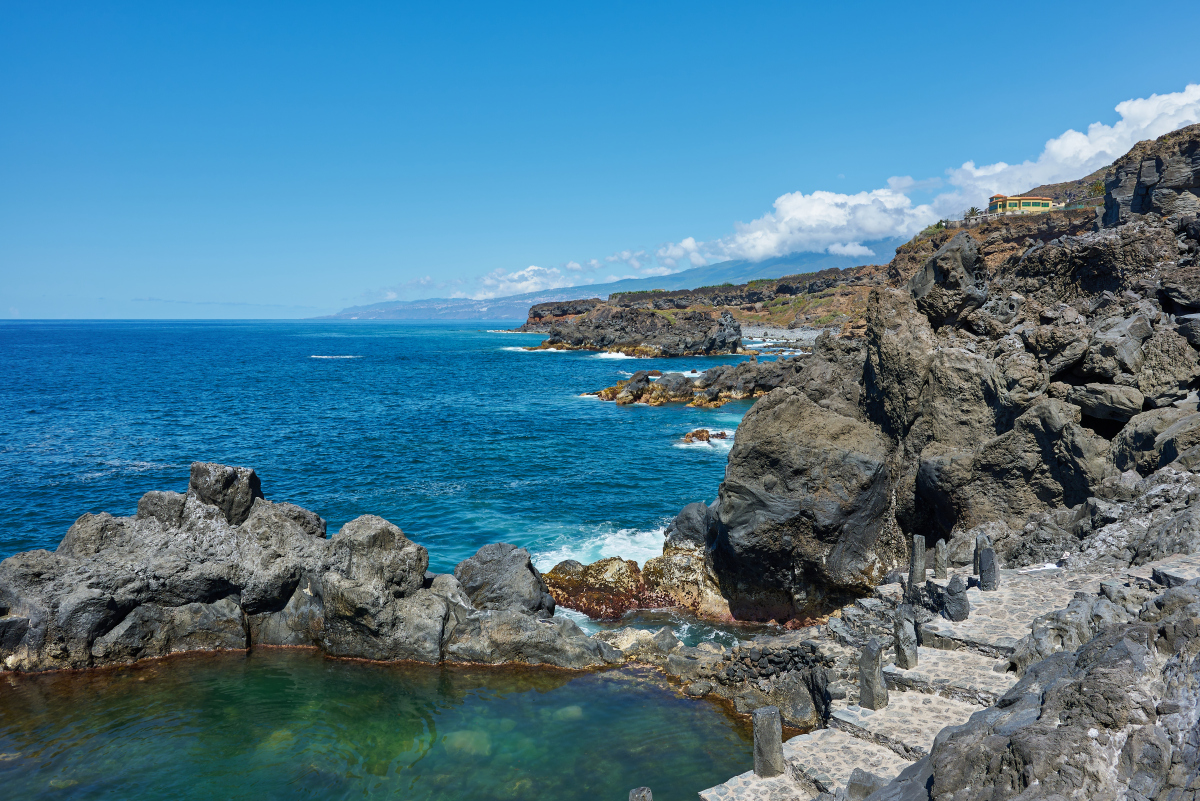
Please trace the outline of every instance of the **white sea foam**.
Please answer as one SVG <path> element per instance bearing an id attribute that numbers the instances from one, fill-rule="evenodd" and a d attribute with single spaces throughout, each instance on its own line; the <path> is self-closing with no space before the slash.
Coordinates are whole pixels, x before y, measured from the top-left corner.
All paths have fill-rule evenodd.
<path id="1" fill-rule="evenodd" d="M 320 359 L 356 359 L 363 357 L 359 355 L 313 355 L 309 358 Z"/>
<path id="2" fill-rule="evenodd" d="M 608 352 L 599 352 L 594 354 L 591 358 L 602 359 L 631 359 L 642 358 L 640 357 L 631 356 L 618 352 Z"/>
<path id="3" fill-rule="evenodd" d="M 554 349 L 550 348 L 544 349 L 534 349 L 524 346 L 504 346 L 500 350 L 525 353 L 567 353 L 572 351 L 560 349 Z"/>
<path id="4" fill-rule="evenodd" d="M 701 441 L 685 442 L 681 440 L 673 443 L 673 447 L 689 449 L 703 449 L 713 451 L 728 452 L 731 448 L 734 441 L 735 430 L 729 429 L 719 429 L 709 428 L 710 434 L 719 433 L 726 433 L 726 439 L 711 439 L 707 442 Z"/>
<path id="5" fill-rule="evenodd" d="M 564 535 L 544 549 L 538 548 L 534 556 L 535 567 L 544 572 L 548 571 L 561 561 L 573 559 L 587 565 L 598 560 L 615 556 L 636 561 L 640 566 L 648 559 L 662 555 L 665 527 L 642 531 L 629 528 L 603 531 L 568 541 Z"/>

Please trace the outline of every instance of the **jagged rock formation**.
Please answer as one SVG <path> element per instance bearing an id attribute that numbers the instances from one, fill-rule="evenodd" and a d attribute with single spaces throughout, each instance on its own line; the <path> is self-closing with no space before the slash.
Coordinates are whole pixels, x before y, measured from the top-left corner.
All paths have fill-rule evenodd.
<path id="1" fill-rule="evenodd" d="M 1062 236 L 1045 220 L 1046 239 L 1027 238 L 1015 249 L 1005 238 L 1009 223 L 958 232 L 918 265 L 902 252 L 893 263 L 895 286 L 871 290 L 862 344 L 816 347 L 813 354 L 779 366 L 780 385 L 764 394 L 739 427 L 716 508 L 713 535 L 705 545 L 716 584 L 735 617 L 813 616 L 867 592 L 890 570 L 905 564 L 905 534 L 923 533 L 930 547 L 981 525 L 1022 532 L 1032 517 L 1076 508 L 1122 482 L 1121 473 L 1200 462 L 1197 408 L 1200 364 L 1188 315 L 1200 307 L 1200 277 L 1190 273 L 1200 227 L 1189 215 L 1160 216 L 1146 208 L 1114 226 Z M 996 544 L 1003 566 L 1074 559 L 1086 547 L 1080 537 L 1052 535 L 1037 547 Z M 1174 177 L 1200 142 L 1200 127 L 1192 126 L 1146 150 Z M 1176 209 L 1190 189 L 1174 178 Z"/>
<path id="2" fill-rule="evenodd" d="M 545 348 L 598 350 L 622 353 L 633 356 L 714 355 L 739 352 L 741 346 L 741 327 L 728 312 L 718 315 L 701 311 L 659 312 L 642 309 L 600 305 L 566 323 L 554 323 L 550 329 L 550 336 L 538 347 Z"/>
<path id="3" fill-rule="evenodd" d="M 1200 215 L 1200 125 L 1192 125 L 1173 132 L 1151 142 L 1142 142 L 1114 164 L 1105 179 L 1106 195 L 1104 222 L 1110 226 L 1126 222 L 1136 215 L 1155 214 L 1162 216 Z"/>
<path id="4" fill-rule="evenodd" d="M 334 656 L 389 660 L 540 663 L 579 668 L 619 661 L 620 656 L 604 643 L 587 638 L 571 621 L 553 617 L 554 602 L 524 549 L 492 544 L 456 567 L 455 575 L 427 573 L 428 553 L 385 519 L 369 515 L 350 520 L 334 538 L 326 539 L 325 522 L 316 514 L 291 504 L 266 501 L 252 469 L 194 463 L 187 493 L 149 492 L 140 500 L 135 518 L 85 514 L 71 527 L 55 552 L 40 550 L 18 554 L 0 563 L 0 663 L 5 669 L 26 671 L 103 666 L 195 650 L 244 649 L 258 645 L 315 646 Z"/>
<path id="5" fill-rule="evenodd" d="M 568 322 L 604 303 L 601 299 L 597 298 L 535 304 L 530 307 L 526 323 L 514 330 L 532 333 L 548 333 L 554 324 Z"/>
<path id="6" fill-rule="evenodd" d="M 719 365 L 700 373 L 659 373 L 655 371 L 637 371 L 633 376 L 610 387 L 590 393 L 605 401 L 614 401 L 619 404 L 644 403 L 655 407 L 675 401 L 697 407 L 716 408 L 732 400 L 761 397 L 773 389 L 792 383 L 805 364 L 800 357 L 781 357 L 772 361 L 749 360 L 735 365 Z"/>

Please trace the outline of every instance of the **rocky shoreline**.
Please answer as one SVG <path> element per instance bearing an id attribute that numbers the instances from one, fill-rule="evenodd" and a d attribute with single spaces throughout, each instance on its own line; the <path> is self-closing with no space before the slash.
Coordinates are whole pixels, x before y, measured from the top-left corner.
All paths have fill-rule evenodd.
<path id="1" fill-rule="evenodd" d="M 616 307 L 600 304 L 581 314 L 550 325 L 548 338 L 540 345 L 529 349 L 588 350 L 621 353 L 628 356 L 645 358 L 696 355 L 718 355 L 741 352 L 741 328 L 728 311 L 718 314 L 706 311 L 658 311 L 649 309 Z"/>
<path id="2" fill-rule="evenodd" d="M 87 514 L 74 523 L 55 552 L 29 551 L 0 562 L 0 663 L 8 672 L 92 668 L 185 652 L 299 644 L 341 657 L 597 669 L 634 661 L 660 666 L 691 697 L 722 699 L 743 714 L 773 706 L 783 724 L 805 730 L 755 770 L 701 793 L 704 799 L 869 799 L 876 801 L 1120 798 L 1190 801 L 1200 798 L 1200 353 L 1200 125 L 1140 146 L 1111 169 L 1102 220 L 1033 238 L 1026 222 L 986 224 L 942 239 L 920 260 L 903 248 L 867 297 L 863 337 L 818 336 L 806 356 L 717 368 L 698 375 L 639 373 L 605 392 L 616 402 L 713 404 L 736 397 L 759 398 L 739 425 L 716 502 L 689 504 L 667 527 L 662 555 L 639 565 L 616 557 L 588 565 L 567 561 L 541 576 L 523 548 L 489 544 L 447 574 L 429 573 L 427 551 L 382 517 L 359 516 L 330 539 L 320 516 L 297 506 L 267 501 L 252 469 L 194 463 L 186 493 L 149 492 L 130 518 Z M 553 323 L 548 346 L 631 349 L 662 355 L 739 349 L 742 333 L 733 318 L 599 304 Z M 621 628 L 590 636 L 554 612 L 560 606 L 616 621 L 632 610 L 672 607 L 709 619 L 776 622 L 779 630 L 734 645 L 684 646 L 670 629 Z"/>

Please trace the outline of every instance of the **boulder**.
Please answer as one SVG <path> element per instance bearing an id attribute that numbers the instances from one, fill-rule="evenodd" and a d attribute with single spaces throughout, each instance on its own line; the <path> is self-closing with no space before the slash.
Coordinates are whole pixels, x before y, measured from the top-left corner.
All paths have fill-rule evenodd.
<path id="1" fill-rule="evenodd" d="M 192 463 L 188 491 L 200 502 L 218 508 L 228 523 L 238 525 L 245 521 L 256 498 L 263 498 L 259 477 L 252 469 L 208 463 Z"/>
<path id="2" fill-rule="evenodd" d="M 1078 504 L 1092 495 L 1105 478 L 1116 473 L 1106 458 L 1110 443 L 1081 426 L 1080 408 L 1054 399 L 1042 399 L 1017 418 L 1011 430 L 980 445 L 974 452 L 927 448 L 921 459 L 916 488 L 918 498 L 928 505 L 946 536 L 957 525 L 969 528 L 990 521 L 1023 522 L 1031 511 Z"/>
<path id="3" fill-rule="evenodd" d="M 1185 432 L 1192 430 L 1192 423 L 1182 426 L 1160 442 L 1157 438 L 1183 418 L 1196 414 L 1173 407 L 1163 407 L 1134 415 L 1113 440 L 1111 448 L 1112 459 L 1117 471 L 1135 470 L 1142 475 L 1147 475 L 1173 460 L 1180 454 L 1196 444 L 1200 444 L 1200 414 L 1195 417 L 1196 438 L 1194 443 Z M 1164 463 L 1163 458 L 1164 450 L 1171 456 Z"/>
<path id="4" fill-rule="evenodd" d="M 873 290 L 868 301 L 867 356 L 863 370 L 864 402 L 870 419 L 882 427 L 884 433 L 897 440 L 905 437 L 919 413 L 921 399 L 928 380 L 931 358 L 937 347 L 936 339 L 927 318 L 919 312 L 911 297 L 903 293 L 887 290 Z"/>
<path id="5" fill-rule="evenodd" d="M 1200 357 L 1187 341 L 1173 330 L 1167 329 L 1160 331 L 1143 343 L 1143 362 L 1140 370 L 1136 372 L 1137 387 L 1153 406 L 1163 407 L 1187 397 L 1191 383 L 1200 375 Z"/>
<path id="6" fill-rule="evenodd" d="M 697 502 L 686 505 L 668 525 L 665 532 L 664 554 L 668 551 L 702 551 L 716 534 L 716 517 L 709 505 Z"/>
<path id="7" fill-rule="evenodd" d="M 1089 383 L 1081 387 L 1072 387 L 1067 398 L 1068 402 L 1080 407 L 1084 414 L 1092 418 L 1124 421 L 1141 412 L 1144 401 L 1142 393 L 1133 387 L 1108 384 Z"/>
<path id="8" fill-rule="evenodd" d="M 1076 371 L 1081 376 L 1099 378 L 1110 382 L 1123 374 L 1136 374 L 1141 370 L 1145 357 L 1142 345 L 1153 336 L 1153 328 L 1145 315 L 1140 313 L 1124 319 L 1110 320 L 1092 337 L 1086 355 Z"/>
<path id="9" fill-rule="evenodd" d="M 643 575 L 636 562 L 615 557 L 610 557 L 585 566 L 571 559 L 556 566 L 544 576 L 546 585 L 557 603 L 585 614 L 594 619 L 616 620 L 632 609 L 674 606 L 671 600 L 647 588 Z"/>
<path id="10" fill-rule="evenodd" d="M 1025 326 L 1019 331 L 1026 348 L 1044 364 L 1046 373 L 1053 377 L 1079 363 L 1088 352 L 1094 334 L 1087 325 L 1081 323 L 1070 325 L 1053 325 Z"/>
<path id="11" fill-rule="evenodd" d="M 508 544 L 483 545 L 475 555 L 459 563 L 454 570 L 454 575 L 476 608 L 496 610 L 512 609 L 523 613 L 544 616 L 554 615 L 555 601 L 541 575 L 533 565 L 528 550 Z"/>
<path id="12" fill-rule="evenodd" d="M 978 252 L 978 245 L 972 236 L 965 231 L 958 234 L 938 250 L 910 279 L 908 288 L 919 310 L 936 326 L 955 321 L 965 313 L 981 306 L 987 301 L 986 267 Z"/>
<path id="13" fill-rule="evenodd" d="M 888 443 L 872 425 L 823 409 L 794 387 L 783 387 L 765 396 L 743 417 L 719 494 L 719 532 L 713 551 L 714 568 L 734 615 L 764 615 L 785 619 L 801 608 L 822 600 L 805 595 L 813 588 L 867 591 L 887 572 L 874 545 L 888 528 L 885 513 L 890 502 L 891 474 L 887 465 Z"/>

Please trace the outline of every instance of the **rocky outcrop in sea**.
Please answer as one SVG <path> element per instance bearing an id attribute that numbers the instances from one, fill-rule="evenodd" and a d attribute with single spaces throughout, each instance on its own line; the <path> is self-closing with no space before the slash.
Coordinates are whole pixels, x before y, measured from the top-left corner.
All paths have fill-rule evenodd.
<path id="1" fill-rule="evenodd" d="M 565 322 L 556 322 L 551 325 L 548 338 L 538 347 L 543 348 L 620 352 L 627 355 L 649 357 L 696 355 L 715 355 L 737 353 L 741 348 L 741 328 L 728 311 L 719 314 L 703 311 L 681 311 L 669 312 L 602 304 Z"/>
<path id="2" fill-rule="evenodd" d="M 314 646 L 333 656 L 388 660 L 547 664 L 580 669 L 620 661 L 620 654 L 601 641 L 590 639 L 570 620 L 553 616 L 555 604 L 526 550 L 503 544 L 487 545 L 448 574 L 429 573 L 427 549 L 410 541 L 396 525 L 371 514 L 350 521 L 328 539 L 324 519 L 300 506 L 266 501 L 254 470 L 196 462 L 186 493 L 150 491 L 139 501 L 136 517 L 85 514 L 72 526 L 55 551 L 36 550 L 15 555 L 0 563 L 0 663 L 5 669 L 25 671 L 97 667 L 184 652 L 251 648 L 257 646 Z"/>

